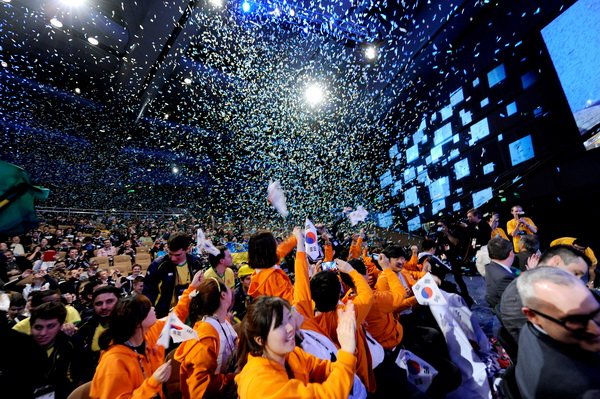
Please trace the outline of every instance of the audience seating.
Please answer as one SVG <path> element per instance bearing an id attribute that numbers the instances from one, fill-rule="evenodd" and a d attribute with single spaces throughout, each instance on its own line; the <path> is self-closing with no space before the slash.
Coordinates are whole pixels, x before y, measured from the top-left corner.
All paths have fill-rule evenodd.
<path id="1" fill-rule="evenodd" d="M 137 253 L 136 255 L 135 262 L 141 266 L 143 270 L 146 270 L 151 263 L 152 261 L 150 254 L 146 253 Z"/>
<path id="2" fill-rule="evenodd" d="M 110 264 L 109 259 L 108 257 L 93 257 L 90 259 L 90 263 L 98 262 L 98 268 L 108 268 Z"/>
<path id="3" fill-rule="evenodd" d="M 113 266 L 121 271 L 122 274 L 126 275 L 131 271 L 132 267 L 131 257 L 128 255 L 116 255 L 113 259 L 114 262 Z"/>

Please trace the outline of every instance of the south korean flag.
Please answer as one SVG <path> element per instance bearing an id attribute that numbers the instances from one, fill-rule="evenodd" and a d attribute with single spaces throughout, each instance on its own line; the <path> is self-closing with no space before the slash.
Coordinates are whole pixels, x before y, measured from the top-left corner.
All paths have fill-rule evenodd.
<path id="1" fill-rule="evenodd" d="M 305 250 L 308 257 L 310 261 L 315 262 L 319 259 L 320 255 L 319 245 L 318 244 L 317 231 L 315 227 L 311 221 L 307 218 L 305 221 Z"/>
<path id="2" fill-rule="evenodd" d="M 439 288 L 430 273 L 426 273 L 423 277 L 414 284 L 412 288 L 414 295 L 418 303 L 422 305 L 446 305 L 447 303 L 446 299 L 442 294 Z"/>

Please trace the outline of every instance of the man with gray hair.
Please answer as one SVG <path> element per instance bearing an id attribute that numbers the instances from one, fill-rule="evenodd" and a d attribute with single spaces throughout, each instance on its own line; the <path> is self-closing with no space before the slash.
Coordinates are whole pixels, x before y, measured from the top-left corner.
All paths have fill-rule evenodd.
<path id="1" fill-rule="evenodd" d="M 514 339 L 513 346 L 518 342 L 520 330 L 526 324 L 527 319 L 521 310 L 523 306 L 520 296 L 518 295 L 516 282 L 518 279 L 511 282 L 507 287 L 502 295 L 497 315 L 503 326 Z M 572 274 L 578 278 L 582 278 L 585 274 L 588 268 L 588 258 L 581 252 L 569 246 L 562 245 L 550 248 L 543 253 L 539 259 L 539 266 L 550 266 L 560 268 Z"/>
<path id="2" fill-rule="evenodd" d="M 588 391 L 600 389 L 600 304 L 597 299 L 582 281 L 569 272 L 556 267 L 545 267 L 541 266 L 523 273 L 517 280 L 517 288 L 523 303 L 522 310 L 528 321 L 520 333 L 518 358 L 515 374 L 521 396 L 525 399 L 543 398 L 548 399 L 579 398 Z"/>

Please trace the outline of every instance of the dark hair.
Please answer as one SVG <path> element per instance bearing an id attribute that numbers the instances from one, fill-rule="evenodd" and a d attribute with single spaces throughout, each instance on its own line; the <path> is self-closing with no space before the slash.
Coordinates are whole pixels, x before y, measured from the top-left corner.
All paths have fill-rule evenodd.
<path id="1" fill-rule="evenodd" d="M 282 298 L 270 296 L 261 296 L 254 301 L 248 308 L 240 327 L 239 343 L 238 348 L 238 372 L 242 369 L 247 362 L 248 355 L 261 356 L 269 334 L 272 328 L 278 328 L 283 322 L 283 311 L 285 307 L 291 312 L 291 307 L 289 303 Z M 260 338 L 262 344 L 259 344 L 255 338 Z"/>
<path id="2" fill-rule="evenodd" d="M 547 265 L 550 259 L 555 256 L 558 256 L 565 265 L 575 262 L 578 257 L 583 259 L 588 267 L 588 269 L 591 265 L 591 259 L 582 252 L 570 245 L 560 244 L 562 245 L 556 245 L 549 248 L 545 251 L 540 258 L 539 265 Z"/>
<path id="3" fill-rule="evenodd" d="M 390 259 L 395 258 L 401 258 L 408 259 L 410 258 L 405 251 L 401 246 L 396 244 L 392 244 L 384 248 L 382 252 L 386 257 Z"/>
<path id="4" fill-rule="evenodd" d="M 260 231 L 251 236 L 248 243 L 248 263 L 251 268 L 256 269 L 263 269 L 272 267 L 280 261 L 277 255 L 277 243 L 272 233 L 268 231 Z"/>
<path id="5" fill-rule="evenodd" d="M 120 297 L 121 293 L 120 289 L 117 288 L 113 286 L 102 286 L 92 292 L 92 302 L 100 295 L 102 294 L 111 293 L 115 295 L 118 299 Z"/>
<path id="6" fill-rule="evenodd" d="M 122 344 L 129 340 L 134 334 L 136 330 L 147 316 L 153 306 L 151 302 L 145 295 L 136 295 L 136 296 L 120 299 L 112 313 L 109 319 L 109 328 L 101 334 L 99 341 L 100 349 L 107 349 L 111 344 Z"/>
<path id="7" fill-rule="evenodd" d="M 355 258 L 348 261 L 349 264 L 359 273 L 364 276 L 367 275 L 367 270 L 365 265 L 363 261 L 357 258 Z M 349 274 L 345 273 L 338 273 L 343 283 L 349 287 L 355 288 L 354 282 Z"/>
<path id="8" fill-rule="evenodd" d="M 540 245 L 539 241 L 535 236 L 531 235 L 524 235 L 519 238 L 519 243 L 522 243 L 526 251 L 532 253 L 537 252 L 539 249 Z"/>
<path id="9" fill-rule="evenodd" d="M 315 303 L 315 307 L 318 311 L 325 312 L 331 311 L 336 309 L 340 298 L 341 286 L 337 273 L 330 271 L 322 271 L 313 276 L 310 282 L 310 289 L 312 298 Z"/>
<path id="10" fill-rule="evenodd" d="M 191 239 L 188 235 L 184 233 L 179 232 L 174 234 L 170 235 L 167 244 L 170 251 L 187 250 L 191 243 Z"/>
<path id="11" fill-rule="evenodd" d="M 421 247 L 423 251 L 428 251 L 431 249 L 436 247 L 436 243 L 434 240 L 428 239 L 422 240 Z"/>
<path id="12" fill-rule="evenodd" d="M 47 302 L 46 298 L 50 297 L 51 296 L 57 295 L 60 297 L 61 294 L 59 290 L 46 290 L 44 291 L 35 291 L 31 293 L 31 306 L 34 308 L 41 305 L 42 304 Z"/>
<path id="13" fill-rule="evenodd" d="M 490 240 L 487 245 L 489 255 L 490 259 L 504 260 L 509 257 L 510 253 L 513 249 L 513 243 L 503 238 L 499 237 L 495 237 Z"/>
<path id="14" fill-rule="evenodd" d="M 190 321 L 195 322 L 205 315 L 211 315 L 219 308 L 221 301 L 221 293 L 227 291 L 227 286 L 220 279 L 214 278 L 206 278 L 196 290 L 198 292 L 196 296 L 192 298 L 190 305 Z"/>
<path id="15" fill-rule="evenodd" d="M 228 249 L 227 247 L 223 246 L 219 246 L 215 247 L 219 250 L 219 254 L 216 256 L 209 252 L 208 259 L 211 267 L 214 268 L 218 265 L 221 260 L 224 259 L 225 255 L 225 251 L 229 250 Z"/>
<path id="16" fill-rule="evenodd" d="M 580 238 L 576 238 L 573 243 L 572 245 L 576 245 L 583 248 L 587 248 L 589 247 L 589 243 L 586 239 Z"/>
<path id="17" fill-rule="evenodd" d="M 38 319 L 47 320 L 57 319 L 61 325 L 65 322 L 67 315 L 67 311 L 65 305 L 59 302 L 48 302 L 40 305 L 32 309 L 30 317 L 30 325 L 32 326 Z"/>
<path id="18" fill-rule="evenodd" d="M 10 307 L 17 306 L 17 307 L 22 306 L 26 306 L 26 301 L 22 294 L 17 292 L 12 292 L 9 294 L 10 302 Z"/>
<path id="19" fill-rule="evenodd" d="M 139 275 L 137 276 L 133 279 L 133 280 L 132 284 L 137 284 L 135 283 L 143 282 L 145 278 L 144 277 L 144 276 Z"/>

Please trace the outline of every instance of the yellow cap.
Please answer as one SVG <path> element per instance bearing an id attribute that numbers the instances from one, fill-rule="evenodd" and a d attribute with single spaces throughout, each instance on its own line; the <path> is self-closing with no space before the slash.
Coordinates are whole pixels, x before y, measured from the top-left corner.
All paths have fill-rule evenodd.
<path id="1" fill-rule="evenodd" d="M 250 275 L 254 272 L 254 269 L 251 268 L 247 265 L 242 265 L 238 270 L 238 277 L 241 278 Z"/>

